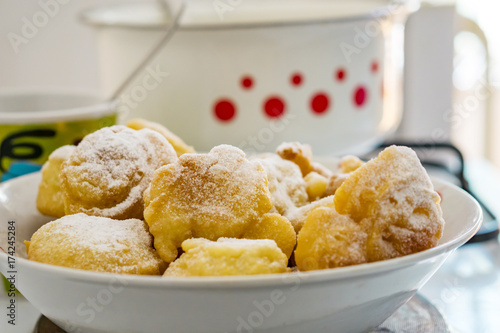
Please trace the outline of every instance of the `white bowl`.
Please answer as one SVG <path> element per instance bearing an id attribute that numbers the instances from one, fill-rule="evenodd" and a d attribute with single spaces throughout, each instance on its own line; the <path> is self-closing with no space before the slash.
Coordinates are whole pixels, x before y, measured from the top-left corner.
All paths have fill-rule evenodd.
<path id="1" fill-rule="evenodd" d="M 482 214 L 478 203 L 465 192 L 453 185 L 440 181 L 434 181 L 436 189 L 443 197 L 442 207 L 446 224 L 443 236 L 437 247 L 418 253 L 385 261 L 335 269 L 300 273 L 254 276 L 201 278 L 166 278 L 150 276 L 129 276 L 82 271 L 43 264 L 24 259 L 25 246 L 17 245 L 14 268 L 8 268 L 8 255 L 0 251 L 0 271 L 5 275 L 15 275 L 17 289 L 42 313 L 68 332 L 164 332 L 187 333 L 256 332 L 363 332 L 379 325 L 399 307 L 411 298 L 424 283 L 434 274 L 450 253 L 473 236 L 481 224 Z M 7 250 L 7 220 L 15 221 L 15 236 L 18 243 L 30 238 L 33 232 L 50 219 L 39 214 L 34 206 L 40 174 L 33 174 L 0 184 L 0 245 Z"/>

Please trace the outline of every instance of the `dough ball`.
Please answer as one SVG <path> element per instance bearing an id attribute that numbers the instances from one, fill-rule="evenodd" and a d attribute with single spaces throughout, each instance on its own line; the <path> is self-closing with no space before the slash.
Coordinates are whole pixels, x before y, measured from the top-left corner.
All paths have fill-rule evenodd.
<path id="1" fill-rule="evenodd" d="M 153 275 L 161 275 L 165 269 L 166 265 L 160 258 L 152 246 L 152 237 L 147 230 L 147 226 L 143 221 L 135 219 L 123 220 L 113 220 L 108 218 L 91 216 L 82 213 L 73 215 L 68 215 L 44 225 L 32 236 L 31 241 L 25 242 L 28 254 L 28 259 L 47 264 L 91 271 L 126 274 Z"/>
<path id="2" fill-rule="evenodd" d="M 265 170 L 259 162 L 247 160 L 244 153 L 240 149 L 227 145 L 214 147 L 208 154 L 183 154 L 177 162 L 162 167 L 156 171 L 150 186 L 144 194 L 145 207 L 144 216 L 155 239 L 155 247 L 165 262 L 172 262 L 177 257 L 178 249 L 184 240 L 191 238 L 206 238 L 210 240 L 216 240 L 221 237 L 241 238 L 251 224 L 257 221 L 272 208 L 272 199 L 269 191 Z"/>
<path id="3" fill-rule="evenodd" d="M 215 242 L 205 239 L 196 238 L 184 241 L 182 245 L 184 252 L 177 260 L 170 264 L 164 275 L 168 277 L 216 276 L 248 275 L 282 273 L 290 272 L 287 266 L 288 259 L 278 247 L 274 241 L 270 240 L 253 240 L 243 239 L 221 238 Z"/>
<path id="4" fill-rule="evenodd" d="M 142 119 L 136 118 L 138 119 L 133 119 L 127 122 L 127 126 L 133 129 L 138 130 L 146 128 L 153 130 L 159 133 L 167 139 L 167 140 L 172 146 L 176 152 L 178 157 L 185 153 L 196 153 L 193 147 L 186 144 L 182 139 L 162 125 L 156 122 L 149 121 Z"/>
<path id="5" fill-rule="evenodd" d="M 119 125 L 101 129 L 85 137 L 70 156 L 62 165 L 60 176 L 66 214 L 85 213 L 89 215 L 102 216 L 117 219 L 137 218 L 142 220 L 144 207 L 143 193 L 148 186 L 156 169 L 161 166 L 177 161 L 177 155 L 172 147 L 163 136 L 149 129 L 135 130 Z"/>
<path id="6" fill-rule="evenodd" d="M 38 211 L 45 215 L 59 218 L 65 215 L 63 195 L 61 191 L 61 187 L 60 172 L 62 163 L 67 160 L 74 150 L 75 150 L 76 146 L 68 145 L 56 149 L 49 157 L 47 162 L 43 166 L 41 171 L 42 177 L 37 196 L 37 200 L 36 202 Z"/>

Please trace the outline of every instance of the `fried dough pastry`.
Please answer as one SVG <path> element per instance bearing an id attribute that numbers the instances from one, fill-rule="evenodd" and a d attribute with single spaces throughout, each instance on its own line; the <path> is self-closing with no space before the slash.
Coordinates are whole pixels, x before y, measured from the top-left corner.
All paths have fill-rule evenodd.
<path id="1" fill-rule="evenodd" d="M 288 210 L 293 208 L 302 206 L 308 203 L 308 197 L 306 189 L 306 184 L 303 178 L 300 170 L 298 166 L 292 162 L 283 159 L 275 154 L 267 154 L 255 159 L 263 165 L 267 175 L 269 189 L 271 193 L 273 201 L 273 209 L 281 215 L 285 215 Z"/>
<path id="2" fill-rule="evenodd" d="M 306 144 L 302 144 L 298 142 L 285 142 L 278 146 L 276 152 L 279 156 L 286 160 L 292 161 L 294 163 L 299 167 L 304 177 L 310 172 L 315 170 L 312 161 L 313 157 L 312 150 L 310 146 Z"/>
<path id="3" fill-rule="evenodd" d="M 62 165 L 60 176 L 66 214 L 85 213 L 89 215 L 109 217 L 114 219 L 143 218 L 143 193 L 149 184 L 155 170 L 161 166 L 177 161 L 177 155 L 172 147 L 165 138 L 156 132 L 148 129 L 134 130 L 127 127 L 118 125 L 101 129 L 85 137 L 70 156 Z"/>
<path id="4" fill-rule="evenodd" d="M 163 276 L 170 277 L 215 276 L 253 275 L 262 274 L 284 273 L 289 272 L 287 256 L 280 250 L 274 241 L 265 239 L 261 240 L 236 239 L 232 238 L 220 238 L 215 242 L 201 238 L 188 239 L 182 243 L 182 247 L 185 252 L 175 261 L 171 263 Z"/>
<path id="5" fill-rule="evenodd" d="M 286 216 L 290 220 L 295 230 L 298 234 L 306 220 L 308 215 L 315 209 L 319 207 L 334 207 L 334 196 L 329 196 L 324 198 L 314 201 L 308 204 L 298 208 L 289 211 Z"/>
<path id="6" fill-rule="evenodd" d="M 350 173 L 356 170 L 364 164 L 364 162 L 356 156 L 348 155 L 349 156 L 344 156 L 341 160 L 339 164 L 339 171 L 342 173 Z"/>
<path id="7" fill-rule="evenodd" d="M 178 157 L 185 153 L 196 153 L 193 147 L 188 145 L 179 137 L 170 131 L 162 125 L 158 123 L 137 118 L 138 119 L 133 119 L 127 122 L 126 126 L 136 130 L 147 128 L 155 131 L 159 133 L 166 138 L 168 142 L 172 145 L 176 152 Z"/>
<path id="8" fill-rule="evenodd" d="M 278 246 L 289 259 L 296 245 L 296 238 L 297 236 L 291 223 L 287 218 L 276 213 L 267 213 L 256 223 L 250 225 L 246 231 L 242 238 L 251 239 L 267 239 L 274 240 Z"/>
<path id="9" fill-rule="evenodd" d="M 31 241 L 26 241 L 28 259 L 42 263 L 97 272 L 104 272 L 126 274 L 153 275 L 161 275 L 167 266 L 160 258 L 152 246 L 152 237 L 147 230 L 147 225 L 142 220 L 132 219 L 120 221 L 102 217 L 89 216 L 81 213 L 73 215 L 68 215 L 44 225 L 32 236 Z"/>
<path id="10" fill-rule="evenodd" d="M 348 216 L 337 213 L 334 208 L 326 207 L 319 207 L 310 213 L 298 236 L 297 248 L 295 252 L 295 261 L 299 270 L 303 271 L 332 268 L 364 263 L 367 262 L 366 248 L 367 234 L 361 225 L 355 222 Z"/>
<path id="11" fill-rule="evenodd" d="M 306 189 L 308 196 L 310 202 L 315 201 L 325 196 L 326 194 L 327 187 L 329 183 L 329 179 L 326 177 L 314 171 L 312 171 L 303 178 L 306 183 Z"/>
<path id="12" fill-rule="evenodd" d="M 348 155 L 342 158 L 339 164 L 339 168 L 338 172 L 331 175 L 328 182 L 324 195 L 328 196 L 330 195 L 334 195 L 336 191 L 349 176 L 353 172 L 365 163 L 357 157 Z"/>
<path id="13" fill-rule="evenodd" d="M 324 177 L 328 178 L 333 174 L 330 170 L 321 164 L 317 162 L 313 162 L 313 157 L 312 150 L 310 146 L 306 144 L 302 144 L 298 142 L 285 142 L 278 146 L 276 152 L 279 156 L 296 164 L 300 169 L 304 178 L 306 176 L 311 172 L 316 172 Z"/>
<path id="14" fill-rule="evenodd" d="M 191 238 L 206 238 L 214 241 L 221 237 L 241 238 L 248 228 L 272 208 L 272 198 L 269 190 L 265 171 L 260 162 L 247 160 L 244 153 L 238 148 L 227 145 L 221 145 L 214 148 L 207 154 L 183 154 L 178 161 L 158 169 L 155 173 L 151 183 L 144 195 L 145 207 L 144 216 L 155 239 L 155 247 L 164 261 L 171 262 L 177 257 L 178 249 L 184 240 Z"/>
<path id="15" fill-rule="evenodd" d="M 330 196 L 335 194 L 337 190 L 349 176 L 351 174 L 347 173 L 337 173 L 332 175 L 328 181 L 325 191 L 324 195 L 329 196 Z"/>
<path id="16" fill-rule="evenodd" d="M 328 178 L 332 176 L 333 172 L 319 162 L 311 162 L 312 168 L 311 172 L 314 172 L 326 178 Z"/>
<path id="17" fill-rule="evenodd" d="M 67 160 L 76 147 L 77 146 L 68 145 L 59 148 L 50 154 L 47 162 L 43 166 L 41 171 L 42 177 L 37 196 L 37 200 L 36 202 L 38 211 L 45 215 L 59 218 L 65 215 L 63 196 L 61 189 L 60 172 L 62 163 Z"/>
<path id="18" fill-rule="evenodd" d="M 442 234 L 444 223 L 440 206 L 440 197 L 434 190 L 431 182 L 414 151 L 406 147 L 391 146 L 380 153 L 379 156 L 358 168 L 347 178 L 336 192 L 334 198 L 335 209 L 341 214 L 347 215 L 356 222 L 368 227 L 367 251 L 368 261 L 377 261 L 413 253 L 428 249 L 436 245 Z"/>

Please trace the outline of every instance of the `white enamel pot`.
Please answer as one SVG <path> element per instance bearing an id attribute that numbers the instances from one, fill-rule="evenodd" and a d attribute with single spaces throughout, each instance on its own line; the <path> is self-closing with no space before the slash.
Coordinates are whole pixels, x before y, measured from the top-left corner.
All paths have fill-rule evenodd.
<path id="1" fill-rule="evenodd" d="M 401 77 L 403 61 L 403 26 L 408 10 L 408 2 L 353 0 L 286 0 L 227 0 L 188 0 L 178 29 L 172 39 L 122 96 L 122 109 L 129 117 L 144 117 L 164 124 L 198 150 L 205 151 L 220 143 L 233 144 L 249 152 L 273 151 L 282 141 L 301 141 L 310 143 L 317 154 L 323 155 L 358 152 L 374 145 L 397 128 L 401 113 Z M 165 17 L 160 7 L 153 3 L 141 3 L 94 9 L 83 13 L 83 20 L 97 28 L 103 88 L 107 93 L 112 93 L 162 36 Z"/>

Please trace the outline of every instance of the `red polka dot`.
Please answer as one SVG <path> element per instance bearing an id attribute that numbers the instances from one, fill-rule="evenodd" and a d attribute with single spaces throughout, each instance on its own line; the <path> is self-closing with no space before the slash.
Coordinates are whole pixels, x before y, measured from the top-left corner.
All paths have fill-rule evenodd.
<path id="1" fill-rule="evenodd" d="M 303 78 L 301 74 L 299 73 L 293 73 L 291 77 L 291 84 L 295 86 L 300 86 L 302 84 Z"/>
<path id="2" fill-rule="evenodd" d="M 236 113 L 236 109 L 234 104 L 232 101 L 225 99 L 216 102 L 214 108 L 214 113 L 217 119 L 221 121 L 225 122 L 229 121 L 235 117 Z"/>
<path id="3" fill-rule="evenodd" d="M 344 81 L 346 77 L 346 70 L 342 68 L 340 69 L 338 69 L 336 73 L 336 79 L 339 81 Z"/>
<path id="4" fill-rule="evenodd" d="M 278 118 L 282 116 L 284 114 L 285 110 L 285 103 L 282 98 L 281 98 L 277 96 L 272 96 L 265 101 L 264 106 L 264 111 L 266 115 L 272 118 Z"/>
<path id="5" fill-rule="evenodd" d="M 325 113 L 328 109 L 330 104 L 328 95 L 324 93 L 317 93 L 312 97 L 310 105 L 313 112 L 317 114 L 321 114 Z"/>
<path id="6" fill-rule="evenodd" d="M 247 89 L 251 89 L 253 87 L 254 81 L 253 83 L 253 78 L 249 76 L 243 76 L 241 80 L 241 84 L 242 88 Z"/>
<path id="7" fill-rule="evenodd" d="M 366 88 L 363 86 L 359 86 L 355 89 L 354 94 L 354 102 L 357 107 L 363 107 L 366 102 L 368 97 L 368 93 Z"/>
<path id="8" fill-rule="evenodd" d="M 377 73 L 379 69 L 379 63 L 377 61 L 373 61 L 371 65 L 371 70 L 373 73 Z"/>

